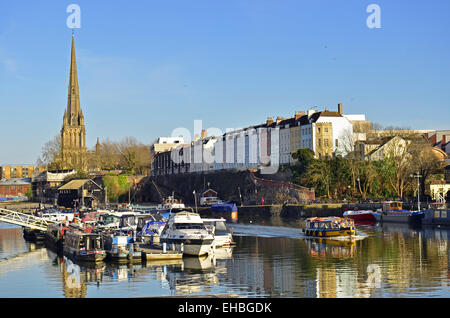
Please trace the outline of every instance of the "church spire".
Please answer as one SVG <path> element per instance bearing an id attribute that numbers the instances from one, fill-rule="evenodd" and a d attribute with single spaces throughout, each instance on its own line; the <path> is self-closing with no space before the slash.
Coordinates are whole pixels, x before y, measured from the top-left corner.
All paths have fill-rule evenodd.
<path id="1" fill-rule="evenodd" d="M 72 40 L 71 59 L 69 79 L 68 95 L 67 112 L 67 117 L 68 115 L 67 121 L 72 125 L 80 125 L 82 114 L 80 106 L 79 89 L 78 83 L 77 68 L 76 60 L 75 47 L 74 33 L 72 33 Z"/>

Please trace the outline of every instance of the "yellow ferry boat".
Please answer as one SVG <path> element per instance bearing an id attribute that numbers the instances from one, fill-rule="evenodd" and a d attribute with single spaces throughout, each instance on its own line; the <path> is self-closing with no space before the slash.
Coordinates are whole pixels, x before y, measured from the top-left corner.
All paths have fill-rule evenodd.
<path id="1" fill-rule="evenodd" d="M 321 237 L 330 237 L 351 236 L 355 236 L 356 232 L 353 219 L 351 219 L 336 217 L 326 217 L 324 218 L 314 217 L 306 219 L 304 232 L 306 236 Z"/>

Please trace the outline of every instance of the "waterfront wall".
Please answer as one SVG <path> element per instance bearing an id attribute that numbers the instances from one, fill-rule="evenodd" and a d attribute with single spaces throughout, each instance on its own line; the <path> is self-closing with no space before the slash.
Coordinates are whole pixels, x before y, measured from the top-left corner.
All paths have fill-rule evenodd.
<path id="1" fill-rule="evenodd" d="M 268 217 L 278 215 L 282 217 L 291 218 L 325 217 L 330 216 L 335 216 L 342 217 L 343 213 L 348 210 L 356 207 L 360 210 L 365 209 L 369 209 L 374 210 L 379 208 L 380 204 L 354 204 L 350 205 L 346 204 L 324 204 L 284 205 L 278 204 L 280 205 L 268 205 L 238 206 L 238 216 L 252 216 Z M 204 207 L 198 207 L 198 213 L 205 215 L 210 215 L 210 208 Z"/>
<path id="2" fill-rule="evenodd" d="M 190 173 L 161 176 L 153 176 L 148 178 L 145 182 L 140 195 L 143 201 L 160 202 L 166 197 L 170 195 L 174 192 L 176 198 L 181 198 L 186 204 L 195 205 L 193 191 L 199 194 L 204 190 L 210 188 L 218 192 L 219 198 L 225 201 L 233 201 L 240 205 L 248 206 L 259 205 L 275 205 L 282 204 L 286 202 L 295 203 L 303 203 L 311 201 L 315 199 L 314 190 L 298 186 L 293 184 L 288 181 L 278 181 L 283 177 L 276 174 L 268 176 L 262 176 L 250 171 L 221 171 L 212 173 Z"/>

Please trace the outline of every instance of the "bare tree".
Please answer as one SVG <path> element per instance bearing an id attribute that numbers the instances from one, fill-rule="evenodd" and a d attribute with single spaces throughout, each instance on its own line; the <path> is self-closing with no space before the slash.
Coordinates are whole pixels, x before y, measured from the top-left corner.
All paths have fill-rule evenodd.
<path id="1" fill-rule="evenodd" d="M 137 173 L 142 174 L 147 174 L 150 166 L 150 151 L 149 147 L 139 142 L 133 137 L 126 137 L 125 139 L 118 143 L 118 151 L 120 155 L 120 164 L 123 169 L 133 174 Z"/>
<path id="2" fill-rule="evenodd" d="M 37 160 L 37 165 L 42 166 L 47 166 L 47 168 L 51 170 L 55 170 L 62 169 L 61 152 L 61 136 L 58 134 L 52 139 L 44 144 L 42 148 L 40 157 Z"/>

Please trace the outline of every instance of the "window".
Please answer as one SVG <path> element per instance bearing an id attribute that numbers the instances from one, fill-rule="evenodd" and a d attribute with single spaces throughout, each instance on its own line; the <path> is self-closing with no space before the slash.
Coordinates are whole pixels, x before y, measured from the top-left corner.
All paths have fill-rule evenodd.
<path id="1" fill-rule="evenodd" d="M 336 139 L 335 142 L 336 147 L 338 147 L 338 139 Z"/>
<path id="2" fill-rule="evenodd" d="M 318 127 L 318 133 L 320 133 L 321 129 L 322 128 Z"/>
<path id="3" fill-rule="evenodd" d="M 328 139 L 324 139 L 324 145 L 327 146 L 328 146 Z"/>
<path id="4" fill-rule="evenodd" d="M 328 128 L 324 128 L 324 132 L 327 133 L 328 133 Z"/>
<path id="5" fill-rule="evenodd" d="M 321 139 L 319 137 L 318 142 L 318 146 L 321 146 Z"/>

